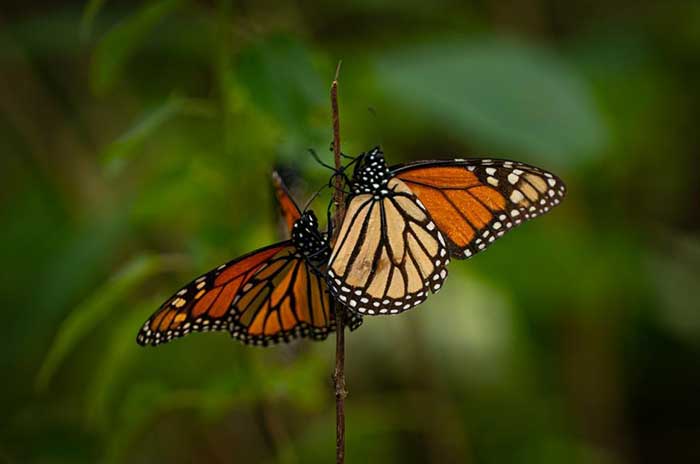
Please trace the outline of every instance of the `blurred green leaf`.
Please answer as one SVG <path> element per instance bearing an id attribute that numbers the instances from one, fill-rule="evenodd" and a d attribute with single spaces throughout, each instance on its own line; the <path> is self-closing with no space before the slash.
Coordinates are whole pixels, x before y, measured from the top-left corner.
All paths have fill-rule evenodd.
<path id="1" fill-rule="evenodd" d="M 324 382 L 318 382 L 325 377 L 328 367 L 327 360 L 320 357 L 307 355 L 298 359 L 293 363 L 269 365 L 269 363 L 257 364 L 257 378 L 253 378 L 251 383 L 256 386 L 253 391 L 260 391 L 262 398 L 272 398 L 293 399 L 295 408 L 304 408 L 311 409 L 319 407 L 319 399 L 323 397 Z"/>
<path id="2" fill-rule="evenodd" d="M 185 115 L 211 117 L 216 113 L 212 104 L 205 100 L 201 100 L 178 97 L 171 97 L 156 107 L 148 111 L 134 122 L 132 126 L 121 136 L 109 145 L 102 154 L 102 160 L 109 172 L 113 174 L 119 173 L 130 157 L 134 156 L 142 145 L 146 141 L 167 123 L 177 117 Z"/>
<path id="3" fill-rule="evenodd" d="M 151 314 L 162 302 L 159 298 L 151 298 L 140 304 L 132 311 L 122 318 L 112 332 L 109 342 L 105 344 L 105 352 L 100 363 L 100 368 L 95 370 L 95 374 L 87 393 L 87 417 L 90 423 L 103 427 L 108 421 L 108 409 L 120 386 L 120 380 L 128 367 L 141 349 L 134 341 L 134 335 L 143 322 L 144 314 Z"/>
<path id="4" fill-rule="evenodd" d="M 91 35 L 95 19 L 100 11 L 103 7 L 105 3 L 105 0 L 89 0 L 86 4 L 83 10 L 83 15 L 82 15 L 80 28 L 83 39 L 87 38 Z"/>
<path id="5" fill-rule="evenodd" d="M 58 329 L 57 333 L 37 376 L 36 382 L 38 390 L 45 390 L 59 365 L 78 343 L 88 334 L 113 310 L 119 307 L 119 303 L 139 285 L 152 276 L 166 268 L 173 258 L 154 255 L 143 255 L 135 258 L 127 264 L 109 280 L 95 290 L 93 294 L 74 310 L 70 314 Z"/>
<path id="6" fill-rule="evenodd" d="M 410 315 L 422 333 L 431 356 L 445 365 L 445 370 L 454 373 L 455 377 L 474 382 L 490 383 L 501 379 L 505 372 L 497 370 L 507 365 L 506 359 L 514 349 L 514 333 L 513 308 L 506 293 L 477 280 L 476 276 L 464 276 L 463 268 L 451 270 L 452 278 L 461 282 L 460 286 L 448 286 L 437 296 L 425 302 L 425 310 Z M 481 372 L 477 380 L 470 374 L 475 371 Z M 444 321 L 448 316 L 452 322 L 446 325 Z"/>
<path id="7" fill-rule="evenodd" d="M 129 447 L 135 436 L 153 416 L 160 406 L 160 402 L 170 401 L 166 387 L 160 383 L 155 383 L 138 383 L 129 389 L 119 411 L 120 424 L 112 433 L 108 434 L 102 461 L 106 463 L 120 463 L 126 461 L 125 456 Z"/>
<path id="8" fill-rule="evenodd" d="M 310 110 L 324 101 L 325 87 L 313 65 L 309 51 L 302 43 L 288 37 L 274 35 L 243 50 L 237 60 L 237 79 L 248 92 L 254 103 L 288 127 L 301 128 L 306 126 Z"/>
<path id="9" fill-rule="evenodd" d="M 126 159 L 134 153 L 141 143 L 166 123 L 178 114 L 182 105 L 181 99 L 173 98 L 167 100 L 162 104 L 147 112 L 137 120 L 126 132 L 107 147 L 102 156 L 102 161 L 107 167 L 108 171 L 114 173 L 119 171 L 124 166 Z"/>
<path id="10" fill-rule="evenodd" d="M 93 91 L 99 95 L 108 92 L 121 77 L 126 63 L 140 45 L 147 39 L 148 35 L 158 23 L 180 6 L 183 0 L 162 0 L 154 2 L 147 2 L 137 11 L 128 18 L 119 23 L 102 38 L 95 51 L 91 65 L 90 82 Z"/>
<path id="11" fill-rule="evenodd" d="M 69 239 L 55 245 L 41 271 L 41 276 L 44 283 L 42 292 L 36 296 L 36 304 L 42 311 L 51 312 L 64 311 L 103 277 L 108 268 L 107 264 L 115 251 L 123 241 L 128 227 L 122 206 L 105 200 L 103 204 L 105 211 L 100 211 L 100 215 L 94 215 L 87 221 L 71 228 Z"/>
<path id="12" fill-rule="evenodd" d="M 652 256 L 648 264 L 649 272 L 653 277 L 653 282 L 660 304 L 655 315 L 666 327 L 680 338 L 697 345 L 700 344 L 700 285 L 700 240 L 696 237 L 688 237 L 677 236 L 668 238 L 668 242 L 672 245 L 672 249 L 669 253 Z"/>
<path id="13" fill-rule="evenodd" d="M 534 46 L 502 40 L 483 40 L 475 41 L 454 40 L 398 49 L 380 55 L 376 62 L 378 83 L 387 94 L 396 99 L 407 109 L 446 125 L 445 132 L 481 147 L 499 151 L 531 154 L 535 160 L 563 165 L 573 165 L 581 160 L 597 154 L 605 147 L 607 135 L 599 114 L 583 81 L 555 55 Z"/>

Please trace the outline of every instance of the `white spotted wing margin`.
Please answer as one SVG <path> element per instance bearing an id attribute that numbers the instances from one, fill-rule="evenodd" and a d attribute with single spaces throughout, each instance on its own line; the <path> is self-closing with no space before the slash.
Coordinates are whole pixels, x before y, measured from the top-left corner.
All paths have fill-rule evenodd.
<path id="1" fill-rule="evenodd" d="M 329 262 L 327 280 L 333 297 L 353 312 L 370 315 L 397 314 L 417 306 L 427 298 L 430 292 L 435 293 L 441 288 L 447 275 L 448 254 L 444 239 L 419 201 L 403 182 L 396 178 L 388 180 L 385 188 L 374 193 L 359 193 L 349 199 L 345 217 Z"/>
<path id="2" fill-rule="evenodd" d="M 158 345 L 187 335 L 192 332 L 229 331 L 232 337 L 246 344 L 265 346 L 304 337 L 314 340 L 323 340 L 336 329 L 330 297 L 324 274 L 316 270 L 290 241 L 284 241 L 255 251 L 233 260 L 197 278 L 182 288 L 164 303 L 144 324 L 136 339 L 140 345 Z M 352 331 L 362 323 L 360 315 L 348 318 L 348 326 Z"/>
<path id="3" fill-rule="evenodd" d="M 552 173 L 537 167 L 519 162 L 502 159 L 475 159 L 431 160 L 414 162 L 390 167 L 391 173 L 405 182 L 424 204 L 445 237 L 451 257 L 459 259 L 469 258 L 484 250 L 509 231 L 525 222 L 546 213 L 560 204 L 566 194 L 565 182 Z"/>
<path id="4" fill-rule="evenodd" d="M 168 299 L 144 324 L 137 336 L 137 343 L 142 346 L 151 345 L 156 346 L 187 335 L 192 332 L 230 331 L 229 326 L 232 319 L 228 314 L 233 299 L 252 276 L 265 265 L 266 261 L 276 255 L 288 254 L 293 248 L 290 240 L 259 249 L 228 262 L 200 276 L 183 287 Z"/>

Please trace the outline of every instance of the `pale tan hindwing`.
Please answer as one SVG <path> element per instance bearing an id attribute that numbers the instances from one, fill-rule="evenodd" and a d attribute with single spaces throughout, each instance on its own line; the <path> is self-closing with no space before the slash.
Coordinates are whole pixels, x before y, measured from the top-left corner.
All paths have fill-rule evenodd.
<path id="1" fill-rule="evenodd" d="M 414 307 L 425 300 L 430 292 L 435 292 L 440 289 L 447 275 L 446 265 L 449 261 L 444 239 L 413 192 L 399 179 L 393 178 L 387 184 L 386 194 L 359 194 L 351 200 L 329 263 L 328 276 L 329 287 L 336 299 L 353 311 L 370 315 L 399 313 Z"/>

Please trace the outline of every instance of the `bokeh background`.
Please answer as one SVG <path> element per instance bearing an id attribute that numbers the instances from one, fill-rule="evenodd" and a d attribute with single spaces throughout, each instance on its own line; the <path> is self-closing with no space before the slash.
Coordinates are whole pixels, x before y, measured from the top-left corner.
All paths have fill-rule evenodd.
<path id="1" fill-rule="evenodd" d="M 341 110 L 344 151 L 353 155 L 380 143 L 392 162 L 439 157 L 500 156 L 536 164 L 559 174 L 569 185 L 568 199 L 552 213 L 520 228 L 473 260 L 452 263 L 447 287 L 417 310 L 395 317 L 370 319 L 347 339 L 348 462 L 607 463 L 699 462 L 700 458 L 700 31 L 700 3 L 687 1 L 578 0 L 380 1 L 43 1 L 0 6 L 0 304 L 3 320 L 0 338 L 0 461 L 9 463 L 198 462 L 327 463 L 334 457 L 333 340 L 264 349 L 242 346 L 223 333 L 194 335 L 154 349 L 138 348 L 134 338 L 142 322 L 181 284 L 224 261 L 281 238 L 268 175 L 276 164 L 300 174 L 293 188 L 303 203 L 330 175 L 306 153 L 312 147 L 330 163 L 329 86 L 337 60 L 342 59 Z M 313 204 L 322 216 L 328 194 Z"/>

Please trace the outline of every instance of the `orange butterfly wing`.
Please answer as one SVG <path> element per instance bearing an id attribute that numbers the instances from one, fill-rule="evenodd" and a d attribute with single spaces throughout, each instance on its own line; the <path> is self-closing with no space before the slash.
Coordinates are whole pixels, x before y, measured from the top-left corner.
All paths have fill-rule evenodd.
<path id="1" fill-rule="evenodd" d="M 289 241 L 263 248 L 231 261 L 197 278 L 178 291 L 161 306 L 144 324 L 137 337 L 137 342 L 141 345 L 157 345 L 188 334 L 193 331 L 205 331 L 228 330 L 234 318 L 230 313 L 231 303 L 254 275 L 275 255 L 293 253 L 294 249 Z"/>
<path id="2" fill-rule="evenodd" d="M 273 186 L 275 191 L 275 195 L 280 209 L 280 212 L 290 232 L 292 229 L 295 222 L 301 218 L 301 212 L 291 196 L 288 189 L 284 183 L 281 177 L 277 172 L 273 172 L 272 176 Z"/>
<path id="3" fill-rule="evenodd" d="M 392 173 L 406 183 L 421 201 L 447 240 L 450 255 L 456 258 L 468 258 L 483 250 L 515 226 L 544 213 L 560 203 L 566 192 L 564 183 L 557 176 L 536 167 L 509 160 L 469 159 L 465 160 L 423 161 L 392 167 Z"/>
<path id="4" fill-rule="evenodd" d="M 275 258 L 266 266 L 260 269 L 247 283 L 242 293 L 234 299 L 231 312 L 234 318 L 232 329 L 232 336 L 244 342 L 261 345 L 285 341 L 298 337 L 307 337 L 317 340 L 325 339 L 334 330 L 335 326 L 326 283 L 310 267 L 304 259 L 280 256 Z"/>
<path id="5" fill-rule="evenodd" d="M 152 317 L 148 319 L 137 336 L 137 342 L 142 345 L 157 345 L 188 334 L 193 331 L 205 331 L 228 330 L 233 337 L 243 342 L 264 346 L 298 337 L 307 337 L 317 340 L 325 339 L 336 328 L 327 283 L 299 252 L 290 240 L 258 250 L 217 268 L 191 282 L 166 301 Z M 299 210 L 279 176 L 274 173 L 273 180 L 277 198 L 284 218 L 290 230 L 301 217 Z M 352 331 L 362 324 L 361 316 L 348 315 L 348 326 Z"/>

